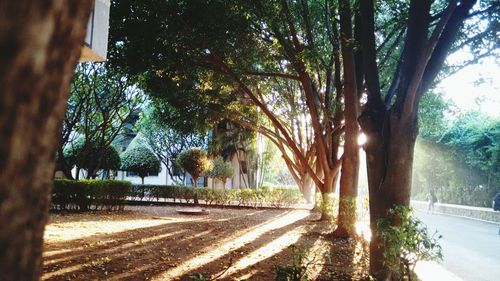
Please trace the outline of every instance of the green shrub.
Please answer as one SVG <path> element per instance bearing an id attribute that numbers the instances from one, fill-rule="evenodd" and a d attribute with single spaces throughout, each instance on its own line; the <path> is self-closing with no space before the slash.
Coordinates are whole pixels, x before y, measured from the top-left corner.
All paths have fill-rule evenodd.
<path id="1" fill-rule="evenodd" d="M 255 189 L 251 189 L 248 188 L 244 189 L 238 189 L 236 195 L 236 199 L 239 203 L 238 205 L 248 206 L 253 205 L 257 202 L 259 198 L 258 199 L 257 193 Z"/>
<path id="2" fill-rule="evenodd" d="M 424 223 L 414 216 L 412 209 L 405 206 L 395 206 L 388 211 L 388 217 L 377 221 L 377 229 L 378 235 L 384 246 L 384 262 L 394 275 L 401 280 L 407 279 L 410 280 L 415 266 L 418 261 L 425 260 L 442 260 L 442 249 L 438 242 L 441 236 L 436 233 L 430 235 L 427 228 Z M 397 220 L 399 224 L 392 224 Z"/>
<path id="3" fill-rule="evenodd" d="M 294 189 L 280 189 L 274 188 L 272 189 L 263 187 L 261 190 L 261 198 L 263 198 L 264 203 L 266 203 L 273 207 L 279 208 L 280 207 L 289 207 L 294 204 L 298 203 L 300 199 L 300 195 L 298 190 Z"/>
<path id="4" fill-rule="evenodd" d="M 208 205 L 230 205 L 235 203 L 239 206 L 252 206 L 254 207 L 261 206 L 265 203 L 269 206 L 279 208 L 284 207 L 288 207 L 299 202 L 300 198 L 300 194 L 298 190 L 294 189 L 274 189 L 264 188 L 257 191 L 254 189 L 225 189 L 197 188 L 182 186 L 156 185 L 133 185 L 128 194 L 130 197 L 142 200 L 156 201 L 172 199 L 175 203 L 176 200 L 182 201 L 183 200 L 187 203 L 192 203 L 196 195 Z"/>
<path id="5" fill-rule="evenodd" d="M 216 201 L 217 196 L 216 195 L 218 191 L 210 188 L 200 188 L 198 191 L 199 197 L 200 199 L 205 201 L 206 204 L 211 205 L 215 203 Z"/>
<path id="6" fill-rule="evenodd" d="M 77 210 L 84 211 L 89 210 L 93 205 L 95 209 L 103 209 L 110 210 L 123 209 L 126 198 L 130 191 L 131 186 L 130 182 L 125 181 L 107 180 L 81 180 L 81 181 L 62 179 L 55 179 L 53 184 L 51 209 L 62 210 Z"/>
<path id="7" fill-rule="evenodd" d="M 196 188 L 190 187 L 181 187 L 179 190 L 179 199 L 184 199 L 186 203 L 190 203 L 195 200 L 195 196 L 197 195 L 197 191 Z"/>

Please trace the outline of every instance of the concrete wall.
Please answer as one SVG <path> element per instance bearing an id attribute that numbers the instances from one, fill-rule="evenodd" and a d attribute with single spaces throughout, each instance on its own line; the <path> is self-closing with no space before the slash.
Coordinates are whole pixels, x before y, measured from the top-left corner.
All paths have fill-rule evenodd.
<path id="1" fill-rule="evenodd" d="M 434 204 L 434 212 L 439 213 L 470 218 L 498 223 L 500 223 L 500 212 L 495 211 L 491 208 L 476 207 L 459 205 L 439 203 Z M 424 201 L 420 201 L 412 200 L 411 205 L 414 209 L 423 211 L 427 211 L 428 207 L 428 202 Z"/>

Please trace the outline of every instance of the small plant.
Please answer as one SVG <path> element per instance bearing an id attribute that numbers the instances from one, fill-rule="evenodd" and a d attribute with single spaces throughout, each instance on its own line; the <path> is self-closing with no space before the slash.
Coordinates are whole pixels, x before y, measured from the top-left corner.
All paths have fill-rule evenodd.
<path id="1" fill-rule="evenodd" d="M 306 261 L 309 251 L 306 247 L 296 244 L 288 246 L 292 253 L 292 264 L 283 266 L 283 265 L 275 265 L 276 281 L 304 281 L 308 280 L 307 273 L 307 266 Z"/>
<path id="2" fill-rule="evenodd" d="M 435 234 L 430 235 L 427 228 L 424 223 L 414 216 L 412 209 L 405 206 L 395 206 L 388 211 L 388 217 L 377 221 L 378 234 L 384 246 L 384 262 L 387 266 L 393 275 L 402 280 L 406 279 L 410 280 L 416 264 L 418 261 L 427 260 L 433 260 L 440 261 L 443 257 L 441 247 L 437 241 L 443 236 Z"/>
<path id="3" fill-rule="evenodd" d="M 191 275 L 190 274 L 189 278 L 194 281 L 207 281 L 210 280 L 203 276 L 201 273 L 195 273 Z"/>
<path id="4" fill-rule="evenodd" d="M 291 253 L 292 261 L 291 265 L 275 265 L 276 279 L 278 281 L 305 281 L 309 280 L 307 273 L 312 265 L 318 264 L 318 257 L 321 257 L 316 253 L 314 253 L 311 258 L 311 252 L 309 248 L 300 244 L 294 244 L 289 246 Z M 325 252 L 321 255 L 325 261 L 331 263 L 331 259 L 328 252 Z"/>

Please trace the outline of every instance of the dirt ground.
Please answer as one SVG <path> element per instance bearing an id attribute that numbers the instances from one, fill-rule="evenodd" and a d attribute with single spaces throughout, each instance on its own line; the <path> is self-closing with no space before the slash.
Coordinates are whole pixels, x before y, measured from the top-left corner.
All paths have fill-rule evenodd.
<path id="1" fill-rule="evenodd" d="M 209 209 L 211 214 L 203 216 L 178 215 L 176 206 L 152 207 L 128 207 L 122 212 L 95 212 L 72 214 L 52 214 L 45 233 L 44 266 L 43 280 L 276 280 L 276 265 L 292 265 L 294 259 L 303 253 L 309 280 L 358 280 L 365 277 L 367 265 L 366 245 L 358 240 L 331 239 L 327 234 L 332 230 L 324 224 L 316 221 L 318 214 L 303 210 Z"/>

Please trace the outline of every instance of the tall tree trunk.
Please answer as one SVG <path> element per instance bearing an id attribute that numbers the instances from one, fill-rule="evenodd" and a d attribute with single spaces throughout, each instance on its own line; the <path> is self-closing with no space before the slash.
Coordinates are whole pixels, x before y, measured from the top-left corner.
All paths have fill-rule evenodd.
<path id="1" fill-rule="evenodd" d="M 306 173 L 303 177 L 300 183 L 299 189 L 307 203 L 312 203 L 314 202 L 315 190 L 315 186 L 311 176 Z"/>
<path id="2" fill-rule="evenodd" d="M 396 205 L 409 206 L 411 191 L 413 156 L 415 142 L 418 131 L 417 120 L 416 116 L 406 121 L 401 120 L 395 113 L 389 112 L 389 117 L 379 123 L 384 125 L 379 127 L 374 123 L 361 121 L 364 132 L 368 133 L 367 142 L 364 147 L 367 155 L 367 165 L 370 201 L 370 224 L 372 235 L 370 246 L 370 274 L 374 276 L 379 280 L 391 280 L 392 276 L 388 269 L 384 266 L 383 252 L 384 246 L 378 235 L 377 222 L 382 218 L 386 218 L 388 210 Z M 375 117 L 369 121 L 375 121 Z"/>
<path id="3" fill-rule="evenodd" d="M 337 181 L 338 175 L 338 171 L 331 175 L 325 174 L 324 185 L 320 188 L 321 195 L 321 199 L 322 199 L 320 208 L 321 214 L 320 221 L 329 221 L 333 220 L 333 209 L 334 199 L 335 185 Z"/>
<path id="4" fill-rule="evenodd" d="M 353 34 L 352 29 L 350 2 L 346 0 L 339 0 L 340 11 L 341 41 L 341 48 L 343 60 L 344 77 L 343 90 L 345 105 L 344 115 L 345 121 L 345 140 L 340 181 L 338 218 L 337 222 L 338 226 L 334 233 L 335 236 L 345 238 L 350 237 L 355 235 L 356 208 L 356 204 L 358 185 L 359 163 L 359 149 L 357 141 L 359 133 L 358 121 L 357 121 L 359 109 L 358 108 L 359 98 L 358 98 L 353 46 L 351 42 Z"/>
<path id="5" fill-rule="evenodd" d="M 0 129 L 2 140 L 0 147 L 0 270 L 1 280 L 38 280 L 41 274 L 43 234 L 47 220 L 55 158 L 58 143 L 53 141 L 60 139 L 60 131 L 69 91 L 69 87 L 80 52 L 92 1 L 71 0 L 35 1 L 20 0 L 16 1 L 0 0 L 0 84 L 2 88 L 0 92 Z"/>

